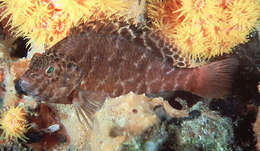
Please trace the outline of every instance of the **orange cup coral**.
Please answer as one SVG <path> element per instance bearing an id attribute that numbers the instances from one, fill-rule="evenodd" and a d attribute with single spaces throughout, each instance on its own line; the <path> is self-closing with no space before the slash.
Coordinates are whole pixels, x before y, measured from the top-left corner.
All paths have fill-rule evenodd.
<path id="1" fill-rule="evenodd" d="M 2 138 L 3 138 L 6 140 L 13 140 L 18 141 L 18 138 L 23 141 L 26 142 L 27 137 L 23 134 L 27 132 L 29 126 L 28 125 L 26 119 L 26 113 L 22 107 L 10 107 L 8 110 L 4 111 L 1 113 L 0 124 L 0 129 L 4 130 L 3 131 L 1 137 Z"/>
<path id="2" fill-rule="evenodd" d="M 9 17 L 9 21 L 7 25 L 10 25 L 12 30 L 16 36 L 20 36 L 28 38 L 30 44 L 33 40 L 35 42 L 37 47 L 41 44 L 45 44 L 45 46 L 50 47 L 68 35 L 70 29 L 80 23 L 80 21 L 87 21 L 90 16 L 105 13 L 109 15 L 115 14 L 121 16 L 126 12 L 132 4 L 132 2 L 125 3 L 125 0 L 57 0 L 0 0 L 0 8 L 4 10 L 1 19 Z"/>
<path id="3" fill-rule="evenodd" d="M 238 44 L 243 43 L 248 41 L 247 37 L 259 23 L 258 19 L 260 18 L 260 4 L 259 0 L 169 0 L 165 1 L 161 0 L 148 0 L 147 10 L 148 16 L 152 22 L 155 28 L 159 28 L 166 37 L 172 40 L 172 43 L 176 45 L 182 53 L 189 56 L 193 59 L 209 59 L 215 56 L 221 55 L 225 53 L 230 53 L 232 48 Z"/>

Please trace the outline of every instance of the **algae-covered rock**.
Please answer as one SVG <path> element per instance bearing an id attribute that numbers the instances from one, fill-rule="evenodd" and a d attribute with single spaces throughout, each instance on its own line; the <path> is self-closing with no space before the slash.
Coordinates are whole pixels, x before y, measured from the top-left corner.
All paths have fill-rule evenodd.
<path id="1" fill-rule="evenodd" d="M 176 133 L 176 140 L 175 149 L 180 151 L 185 150 L 185 148 L 195 147 L 197 150 L 210 151 L 230 151 L 232 150 L 233 138 L 233 129 L 231 120 L 229 118 L 221 117 L 218 113 L 211 111 L 209 111 L 207 107 L 202 103 L 200 102 L 191 108 L 191 112 L 192 111 L 196 110 L 201 112 L 201 115 L 191 120 L 183 120 L 183 121 L 180 126 L 177 126 L 173 124 L 171 126 Z"/>
<path id="2" fill-rule="evenodd" d="M 151 127 L 145 131 L 144 132 L 142 135 L 133 137 L 133 138 L 123 143 L 121 151 L 161 151 L 170 150 L 171 146 L 168 141 L 170 140 L 174 140 L 174 135 L 170 133 L 169 132 L 166 125 L 163 123 L 160 124 L 152 127 Z"/>
<path id="3" fill-rule="evenodd" d="M 232 151 L 233 137 L 233 131 L 232 124 L 230 119 L 221 117 L 219 114 L 209 111 L 205 106 L 205 104 L 199 103 L 192 108 L 191 108 L 189 116 L 182 118 L 173 118 L 175 117 L 161 119 L 160 124 L 148 129 L 141 135 L 133 137 L 130 141 L 124 142 L 122 151 L 180 151 Z"/>
<path id="4" fill-rule="evenodd" d="M 101 150 L 112 151 L 178 151 L 232 151 L 233 135 L 233 130 L 231 120 L 220 116 L 217 112 L 210 111 L 207 107 L 207 105 L 202 103 L 198 103 L 188 110 L 189 114 L 185 114 L 185 111 L 181 110 L 174 110 L 174 112 L 180 112 L 180 114 L 168 114 L 171 113 L 165 106 L 166 102 L 161 98 L 149 98 L 144 95 L 138 95 L 131 93 L 112 99 L 107 99 L 101 110 L 96 113 L 94 117 L 94 125 L 88 139 L 88 146 L 91 151 L 97 151 Z"/>

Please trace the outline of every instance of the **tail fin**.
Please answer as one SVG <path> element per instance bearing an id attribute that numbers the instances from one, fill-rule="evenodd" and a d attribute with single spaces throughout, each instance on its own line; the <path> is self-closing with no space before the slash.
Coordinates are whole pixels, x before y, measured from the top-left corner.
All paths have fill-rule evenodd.
<path id="1" fill-rule="evenodd" d="M 93 126 L 93 117 L 96 112 L 101 108 L 105 100 L 106 96 L 98 93 L 86 91 L 80 91 L 76 94 L 78 95 L 73 99 L 73 104 L 76 110 L 78 120 L 82 123 L 81 124 L 88 126 L 86 127 L 88 128 L 92 128 Z M 85 123 L 87 124 L 84 124 Z"/>
<path id="2" fill-rule="evenodd" d="M 230 94 L 232 90 L 232 79 L 236 70 L 238 69 L 239 61 L 235 58 L 229 58 L 223 60 L 217 61 L 194 69 L 195 80 L 193 83 L 192 91 L 193 93 L 206 98 L 220 98 L 222 97 Z"/>

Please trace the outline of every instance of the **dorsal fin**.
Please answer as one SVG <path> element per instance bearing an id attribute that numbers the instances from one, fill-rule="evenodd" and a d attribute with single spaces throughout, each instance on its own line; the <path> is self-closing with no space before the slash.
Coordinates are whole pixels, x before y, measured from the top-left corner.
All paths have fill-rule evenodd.
<path id="1" fill-rule="evenodd" d="M 134 20 L 130 19 L 126 19 L 122 17 L 118 18 L 108 17 L 110 18 L 102 17 L 98 17 L 100 18 L 92 17 L 94 18 L 81 25 L 73 29 L 72 28 L 70 35 L 77 33 L 84 32 L 95 32 L 99 34 L 103 34 L 105 35 L 112 34 L 116 34 L 126 39 L 131 41 L 136 44 L 143 47 L 148 50 L 163 58 L 167 62 L 171 64 L 176 67 L 185 68 L 190 67 L 191 63 L 189 58 L 181 54 L 180 50 L 177 49 L 174 44 L 170 43 L 170 41 L 157 30 L 152 29 L 140 23 L 134 23 Z"/>

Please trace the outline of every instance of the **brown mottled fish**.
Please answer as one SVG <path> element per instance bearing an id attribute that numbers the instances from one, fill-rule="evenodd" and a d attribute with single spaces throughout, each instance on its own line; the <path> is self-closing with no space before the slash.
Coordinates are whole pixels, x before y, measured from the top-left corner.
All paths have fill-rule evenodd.
<path id="1" fill-rule="evenodd" d="M 72 30 L 71 34 L 44 53 L 33 57 L 29 68 L 20 78 L 16 84 L 17 90 L 33 96 L 48 102 L 65 103 L 64 100 L 75 93 L 76 98 L 73 103 L 77 106 L 81 106 L 89 117 L 102 103 L 93 101 L 88 98 L 97 98 L 104 94 L 111 97 L 115 97 L 132 91 L 138 94 L 146 93 L 147 94 L 160 92 L 181 90 L 191 92 L 202 97 L 211 98 L 218 98 L 229 94 L 231 88 L 232 76 L 238 65 L 238 61 L 233 58 L 225 59 L 208 64 L 195 67 L 191 67 L 189 60 L 181 56 L 179 51 L 165 39 L 161 36 L 159 32 L 153 31 L 141 25 L 132 24 L 118 20 L 113 21 L 104 19 L 91 21 Z M 80 85 L 84 85 L 84 91 L 74 91 L 79 89 Z M 82 113 L 81 108 L 77 111 Z"/>

